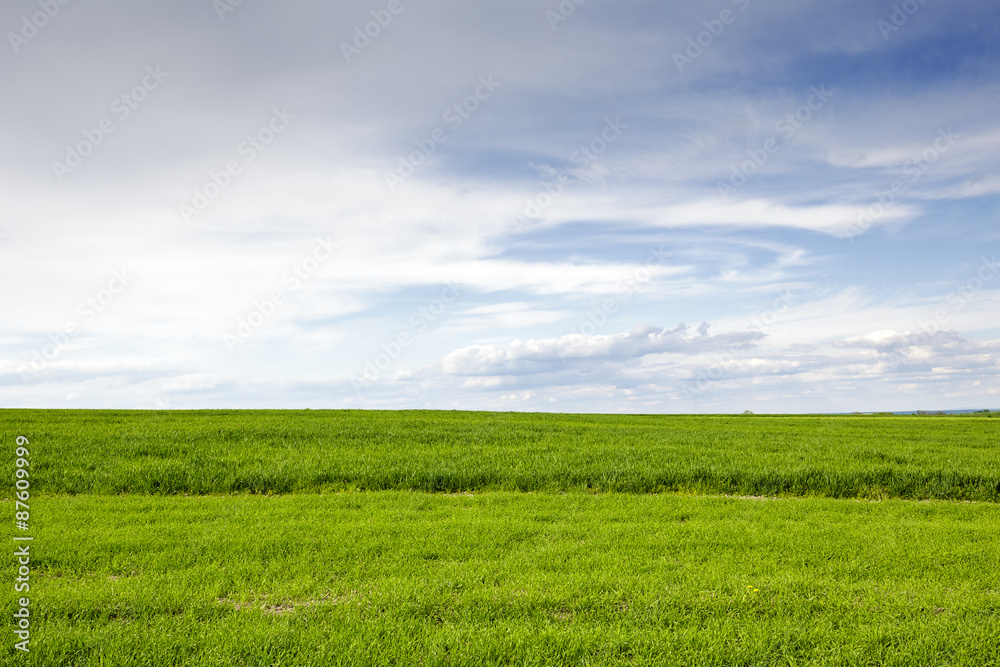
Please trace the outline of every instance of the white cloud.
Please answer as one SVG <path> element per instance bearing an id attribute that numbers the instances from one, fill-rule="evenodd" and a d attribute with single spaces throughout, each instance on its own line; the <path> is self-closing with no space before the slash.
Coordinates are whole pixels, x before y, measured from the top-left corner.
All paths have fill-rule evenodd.
<path id="1" fill-rule="evenodd" d="M 692 335 L 684 324 L 670 330 L 640 324 L 627 334 L 594 335 L 569 334 L 556 338 L 523 341 L 515 340 L 505 345 L 476 345 L 457 350 L 444 358 L 442 365 L 444 373 L 454 375 L 520 375 L 559 370 L 570 364 L 577 366 L 581 362 L 600 362 L 639 359 L 647 355 L 662 353 L 692 354 L 734 346 L 746 346 L 762 338 L 762 333 L 744 332 L 710 335 L 703 333 Z"/>

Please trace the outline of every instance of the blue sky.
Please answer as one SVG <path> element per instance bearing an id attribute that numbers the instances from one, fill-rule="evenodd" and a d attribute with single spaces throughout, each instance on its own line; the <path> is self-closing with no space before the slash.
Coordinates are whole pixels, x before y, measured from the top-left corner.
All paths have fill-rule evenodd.
<path id="1" fill-rule="evenodd" d="M 1000 234 L 999 7 L 985 0 L 882 2 L 737 1 L 660 3 L 557 0 L 472 3 L 416 0 L 277 4 L 202 0 L 159 7 L 112 1 L 62 4 L 16 0 L 0 10 L 6 43 L 0 66 L 4 91 L 0 203 L 0 404 L 6 407 L 189 408 L 427 408 L 589 412 L 831 412 L 1000 407 Z"/>

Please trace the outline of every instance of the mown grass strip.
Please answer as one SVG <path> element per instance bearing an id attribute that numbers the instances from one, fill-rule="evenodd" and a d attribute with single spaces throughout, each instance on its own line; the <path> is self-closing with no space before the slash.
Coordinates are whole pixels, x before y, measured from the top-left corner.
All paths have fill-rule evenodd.
<path id="1" fill-rule="evenodd" d="M 32 589 L 34 665 L 370 665 L 374 664 L 553 665 L 991 665 L 1000 662 L 1000 553 L 995 547 L 1000 511 L 992 504 L 868 502 L 822 499 L 755 500 L 651 495 L 496 493 L 469 495 L 378 492 L 268 497 L 66 497 L 37 499 Z M 9 641 L 1 652 L 13 660 Z"/>

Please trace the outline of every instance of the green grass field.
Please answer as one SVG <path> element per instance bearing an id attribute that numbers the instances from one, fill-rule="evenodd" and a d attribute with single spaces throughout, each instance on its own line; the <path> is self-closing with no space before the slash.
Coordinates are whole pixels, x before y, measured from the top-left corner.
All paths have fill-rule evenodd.
<path id="1" fill-rule="evenodd" d="M 15 651 L 11 622 L 0 660 L 16 665 L 1000 665 L 1000 420 L 985 417 L 584 416 L 439 412 L 129 412 L 0 410 L 7 478 L 13 481 L 15 436 L 31 440 L 32 652 Z M 12 592 L 2 612 L 8 620 L 17 609 Z M 3 494 L 13 522 L 13 482 Z"/>
<path id="2" fill-rule="evenodd" d="M 468 490 L 549 491 L 584 489 L 630 493 L 682 492 L 686 493 L 1000 501 L 1000 420 L 978 417 L 580 416 L 518 413 L 322 411 L 89 412 L 85 411 L 0 411 L 5 442 L 23 433 L 40 444 L 33 459 L 35 489 L 50 494 L 162 494 L 295 493 L 346 490 L 398 490 L 459 492 Z M 2 462 L 12 476 L 13 456 Z"/>

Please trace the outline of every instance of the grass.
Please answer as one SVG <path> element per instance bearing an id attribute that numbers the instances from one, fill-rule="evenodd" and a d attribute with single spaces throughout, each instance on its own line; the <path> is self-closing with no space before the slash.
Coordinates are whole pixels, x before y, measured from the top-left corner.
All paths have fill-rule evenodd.
<path id="1" fill-rule="evenodd" d="M 52 494 L 187 494 L 292 493 L 344 490 L 414 490 L 436 492 L 479 490 L 526 491 L 588 489 L 628 493 L 680 492 L 710 494 L 821 496 L 843 498 L 963 499 L 1000 502 L 1000 421 L 987 417 L 902 417 L 614 416 L 450 412 L 298 411 L 112 412 L 108 411 L 0 411 L 0 434 L 9 442 L 19 433 L 40 444 L 33 455 L 35 489 Z M 13 460 L 7 459 L 4 472 L 12 474 Z"/>
<path id="2" fill-rule="evenodd" d="M 587 416 L 441 412 L 277 411 L 138 412 L 2 410 L 0 438 L 11 445 L 18 434 L 31 440 L 32 654 L 15 652 L 12 632 L 0 648 L 0 664 L 53 666 L 128 665 L 755 665 L 1000 665 L 999 422 L 985 415 L 954 417 Z M 9 620 L 17 607 L 11 594 L 0 611 Z M 13 455 L 3 470 L 13 480 Z M 13 512 L 9 485 L 4 504 Z"/>
<path id="3" fill-rule="evenodd" d="M 272 497 L 65 497 L 45 500 L 38 528 L 44 550 L 37 566 L 37 608 L 44 611 L 36 651 L 58 665 L 272 665 L 452 664 L 715 665 L 825 664 L 834 665 L 988 665 L 1000 662 L 1000 557 L 995 545 L 1000 516 L 995 505 L 947 503 L 865 502 L 823 499 L 773 500 L 581 493 L 436 495 L 392 491 Z"/>

